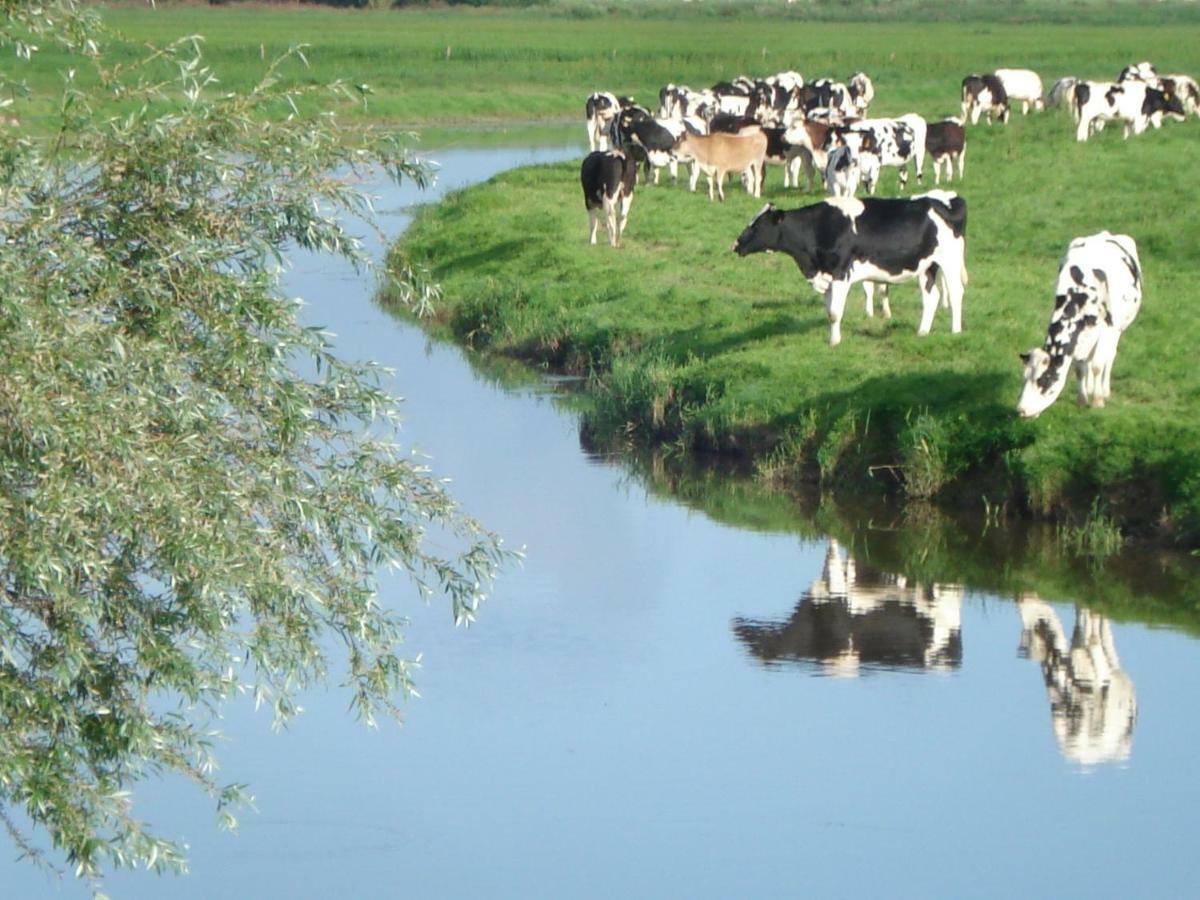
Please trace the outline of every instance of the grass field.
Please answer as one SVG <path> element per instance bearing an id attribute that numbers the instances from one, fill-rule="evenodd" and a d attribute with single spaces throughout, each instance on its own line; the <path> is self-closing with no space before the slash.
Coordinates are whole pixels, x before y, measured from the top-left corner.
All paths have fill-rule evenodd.
<path id="1" fill-rule="evenodd" d="M 735 258 L 729 245 L 763 203 L 735 189 L 723 206 L 674 186 L 640 186 L 623 249 L 587 246 L 575 162 L 514 172 L 450 198 L 418 219 L 400 253 L 430 266 L 447 299 L 435 328 L 477 347 L 592 376 L 592 404 L 585 421 L 594 434 L 670 445 L 681 452 L 730 452 L 752 457 L 766 478 L 816 477 L 825 485 L 903 485 L 910 495 L 980 505 L 983 497 L 1066 518 L 1100 514 L 1131 530 L 1171 534 L 1190 542 L 1200 533 L 1200 383 L 1191 356 L 1200 332 L 1194 305 L 1197 264 L 1194 160 L 1200 129 L 1197 119 L 1126 141 L 1111 127 L 1087 144 L 1076 144 L 1069 116 L 1047 112 L 1000 127 L 970 129 L 967 178 L 955 186 L 970 204 L 965 332 L 953 337 L 941 312 L 929 338 L 916 337 L 916 289 L 894 289 L 894 320 L 866 319 L 857 303 L 847 315 L 842 346 L 830 350 L 822 305 L 787 257 Z M 1029 27 L 993 24 L 775 25 L 772 40 L 791 49 L 788 63 L 808 74 L 843 75 L 862 67 L 875 77 L 878 114 L 917 111 L 931 118 L 955 112 L 961 74 L 1017 62 L 1037 68 L 1048 84 L 1061 74 L 1112 78 L 1126 61 L 1151 57 L 1166 71 L 1200 72 L 1200 44 L 1192 27 Z M 1058 260 L 1070 238 L 1107 228 L 1136 237 L 1147 275 L 1144 313 L 1123 340 L 1115 371 L 1113 403 L 1103 412 L 1076 409 L 1070 384 L 1061 401 L 1036 422 L 1019 422 L 1012 413 L 1020 382 L 1019 351 L 1041 344 L 1050 310 Z M 706 84 L 730 74 L 713 48 L 706 77 L 684 47 L 730 44 L 726 24 L 696 21 L 689 41 L 668 36 L 678 23 L 664 23 L 658 38 L 677 68 L 660 79 Z M 787 207 L 819 199 L 783 189 L 778 170 L 769 173 L 766 198 Z M 781 69 L 770 52 L 734 64 L 752 75 Z M 640 84 L 609 79 L 589 83 L 650 95 Z M 895 193 L 895 176 L 886 176 L 882 193 Z"/>

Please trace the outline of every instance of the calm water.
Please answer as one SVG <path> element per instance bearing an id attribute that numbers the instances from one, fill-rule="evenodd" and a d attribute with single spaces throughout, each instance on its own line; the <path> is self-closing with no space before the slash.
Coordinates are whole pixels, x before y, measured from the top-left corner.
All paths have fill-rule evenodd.
<path id="1" fill-rule="evenodd" d="M 191 845 L 192 873 L 187 879 L 121 874 L 107 884 L 114 898 L 578 897 L 1174 897 L 1200 894 L 1200 856 L 1193 850 L 1200 798 L 1193 760 L 1200 743 L 1200 645 L 1180 632 L 1119 623 L 1049 597 L 998 598 L 873 567 L 830 541 L 730 527 L 648 492 L 622 469 L 581 452 L 575 422 L 555 406 L 548 385 L 508 391 L 474 375 L 460 353 L 391 320 L 370 302 L 370 280 L 301 258 L 288 287 L 309 300 L 308 319 L 336 331 L 342 354 L 393 366 L 410 441 L 428 454 L 467 508 L 528 553 L 524 567 L 508 572 L 471 630 L 454 629 L 447 607 L 421 604 L 403 579 L 385 584 L 385 597 L 411 615 L 408 647 L 425 658 L 405 726 L 369 731 L 354 724 L 339 693 L 310 695 L 304 716 L 279 736 L 244 703 L 228 710 L 224 775 L 250 784 L 258 802 L 236 837 L 215 831 L 210 805 L 186 786 L 170 783 L 141 788 L 143 815 Z M 442 186 L 460 184 L 518 164 L 580 155 L 572 147 L 539 151 L 444 154 Z M 55 882 L 7 857 L 0 865 L 0 898 L 87 896 L 80 884 Z M 390 191 L 381 199 L 394 234 L 411 195 Z"/>

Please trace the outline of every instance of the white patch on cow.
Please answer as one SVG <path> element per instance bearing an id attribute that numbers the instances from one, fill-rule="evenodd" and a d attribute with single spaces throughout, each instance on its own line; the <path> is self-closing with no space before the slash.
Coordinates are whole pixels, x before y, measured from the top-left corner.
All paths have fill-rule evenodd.
<path id="1" fill-rule="evenodd" d="M 864 212 L 865 206 L 861 200 L 852 196 L 847 196 L 843 197 L 830 197 L 826 199 L 826 203 L 839 209 L 851 219 L 852 230 L 856 223 L 857 218 Z"/>

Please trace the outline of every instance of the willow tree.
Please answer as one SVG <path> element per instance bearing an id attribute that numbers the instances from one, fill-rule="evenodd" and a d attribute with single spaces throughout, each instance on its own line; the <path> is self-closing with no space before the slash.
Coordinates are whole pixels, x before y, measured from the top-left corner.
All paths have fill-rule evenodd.
<path id="1" fill-rule="evenodd" d="M 264 68 L 262 81 L 246 93 L 226 93 L 205 66 L 197 38 L 147 50 L 139 63 L 108 64 L 100 21 L 73 0 L 0 0 L 0 48 L 5 54 L 0 131 L 0 698 L 0 818 L 20 849 L 94 879 L 112 866 L 183 867 L 182 848 L 155 835 L 136 815 L 131 788 L 144 779 L 181 771 L 209 793 L 227 823 L 240 788 L 216 782 L 209 731 L 214 713 L 236 692 L 249 690 L 283 722 L 294 713 L 296 692 L 319 680 L 343 682 L 363 720 L 395 711 L 410 683 L 398 615 L 377 598 L 377 573 L 388 564 L 408 571 L 417 591 L 447 596 L 456 620 L 469 620 L 504 553 L 497 539 L 460 511 L 431 474 L 399 449 L 394 403 L 375 368 L 342 361 L 321 332 L 302 325 L 297 304 L 280 294 L 279 274 L 287 247 L 318 249 L 364 262 L 359 245 L 339 223 L 343 215 L 369 213 L 366 200 L 335 176 L 368 167 L 422 183 L 427 173 L 399 146 L 380 136 L 348 139 L 331 114 L 297 115 L 299 105 L 336 110 L 353 88 L 285 88 L 281 73 L 304 62 L 298 49 Z M 53 127 L 32 138 L 18 122 L 29 97 L 19 63 L 52 46 L 70 60 Z M 434 553 L 425 535 L 431 527 L 450 552 Z"/>

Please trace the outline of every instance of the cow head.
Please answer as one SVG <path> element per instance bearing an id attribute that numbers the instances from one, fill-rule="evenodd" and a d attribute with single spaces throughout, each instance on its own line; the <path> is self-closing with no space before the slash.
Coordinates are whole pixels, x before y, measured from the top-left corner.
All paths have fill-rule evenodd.
<path id="1" fill-rule="evenodd" d="M 731 247 L 740 256 L 776 249 L 779 243 L 782 232 L 783 211 L 768 203 L 742 232 Z"/>
<path id="2" fill-rule="evenodd" d="M 1065 384 L 1068 370 L 1065 359 L 1060 356 L 1053 356 L 1042 348 L 1036 348 L 1020 355 L 1024 365 L 1024 383 L 1017 407 L 1017 414 L 1023 418 L 1035 418 L 1047 409 L 1057 399 Z"/>

